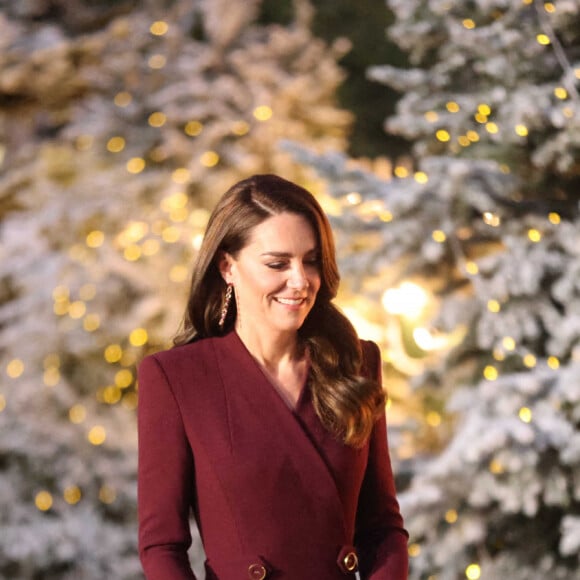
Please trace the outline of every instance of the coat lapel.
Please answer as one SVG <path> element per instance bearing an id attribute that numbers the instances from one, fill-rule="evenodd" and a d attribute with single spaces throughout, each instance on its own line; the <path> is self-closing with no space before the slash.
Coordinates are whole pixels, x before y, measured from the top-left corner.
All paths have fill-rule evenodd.
<path id="1" fill-rule="evenodd" d="M 310 438 L 296 412 L 290 409 L 275 388 L 269 381 L 235 332 L 231 332 L 227 336 L 213 340 L 216 362 L 227 401 L 228 418 L 234 463 L 251 461 L 253 471 L 248 474 L 243 470 L 232 470 L 233 476 L 261 481 L 264 486 L 264 500 L 268 501 L 269 490 L 276 497 L 286 490 L 290 495 L 287 505 L 271 505 L 272 517 L 276 517 L 275 510 L 280 510 L 279 517 L 286 518 L 285 509 L 298 509 L 298 502 L 302 502 L 301 508 L 311 510 L 312 518 L 319 517 L 326 518 L 325 527 L 336 531 L 336 540 L 339 544 L 348 534 L 341 497 L 330 468 Z M 304 392 L 297 408 L 304 403 Z M 242 490 L 245 482 L 238 481 Z"/>

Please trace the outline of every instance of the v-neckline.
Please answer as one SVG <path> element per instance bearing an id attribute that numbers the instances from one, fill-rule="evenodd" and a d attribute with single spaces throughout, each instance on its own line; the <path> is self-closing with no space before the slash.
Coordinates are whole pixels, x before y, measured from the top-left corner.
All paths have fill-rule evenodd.
<path id="1" fill-rule="evenodd" d="M 301 388 L 295 403 L 292 404 L 291 400 L 284 395 L 279 386 L 275 384 L 263 366 L 252 354 L 236 331 L 232 329 L 232 333 L 235 337 L 266 381 L 282 402 L 293 414 L 297 414 L 305 398 L 305 393 L 308 388 L 308 384 L 310 372 L 310 361 L 307 355 L 306 359 L 306 367 Z"/>

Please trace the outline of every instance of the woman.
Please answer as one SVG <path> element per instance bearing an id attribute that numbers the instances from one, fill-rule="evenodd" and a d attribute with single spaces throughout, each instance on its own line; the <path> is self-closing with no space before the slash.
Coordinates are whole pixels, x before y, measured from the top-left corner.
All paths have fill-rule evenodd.
<path id="1" fill-rule="evenodd" d="M 233 186 L 219 202 L 210 219 L 193 274 L 191 290 L 182 330 L 173 349 L 144 358 L 139 370 L 139 537 L 141 562 L 149 580 L 194 579 L 187 555 L 190 544 L 189 515 L 193 509 L 206 553 L 206 578 L 222 580 L 250 579 L 337 580 L 360 573 L 362 579 L 401 580 L 407 578 L 407 534 L 398 508 L 387 446 L 383 391 L 380 385 L 380 355 L 376 345 L 358 339 L 351 325 L 330 301 L 336 296 L 339 279 L 330 224 L 313 196 L 303 188 L 274 175 L 256 175 Z"/>

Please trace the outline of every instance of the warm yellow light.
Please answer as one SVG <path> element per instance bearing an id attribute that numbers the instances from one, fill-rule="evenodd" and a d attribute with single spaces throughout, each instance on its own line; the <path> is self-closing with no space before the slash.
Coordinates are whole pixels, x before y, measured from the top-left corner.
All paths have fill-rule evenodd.
<path id="1" fill-rule="evenodd" d="M 493 299 L 489 299 L 487 303 L 487 308 L 490 312 L 494 313 L 498 313 L 501 309 L 501 305 L 498 300 Z"/>
<path id="2" fill-rule="evenodd" d="M 492 212 L 488 211 L 483 213 L 483 220 L 486 224 L 491 226 L 493 227 L 497 227 L 499 226 L 501 222 L 501 218 L 497 215 Z"/>
<path id="3" fill-rule="evenodd" d="M 24 363 L 20 358 L 15 358 L 8 363 L 6 367 L 6 373 L 10 378 L 15 379 L 20 377 L 24 373 L 25 367 Z"/>
<path id="4" fill-rule="evenodd" d="M 498 371 L 495 367 L 491 365 L 487 365 L 484 369 L 483 371 L 483 375 L 486 380 L 492 381 L 497 379 L 499 375 Z"/>
<path id="5" fill-rule="evenodd" d="M 161 127 L 166 123 L 167 119 L 166 115 L 161 112 L 157 111 L 150 114 L 148 118 L 148 122 L 151 127 L 157 128 Z"/>
<path id="6" fill-rule="evenodd" d="M 133 374 L 130 370 L 126 369 L 122 369 L 117 372 L 115 376 L 115 384 L 120 388 L 126 388 L 132 384 L 133 380 Z"/>
<path id="7" fill-rule="evenodd" d="M 537 358 L 533 354 L 529 353 L 523 357 L 523 362 L 526 367 L 531 368 L 535 367 L 537 363 Z"/>
<path id="8" fill-rule="evenodd" d="M 177 192 L 173 194 L 166 197 L 161 201 L 160 206 L 162 210 L 169 213 L 170 212 L 177 209 L 184 209 L 188 203 L 188 199 L 187 195 L 183 192 Z M 181 175 L 174 175 L 180 179 L 185 176 L 185 174 Z M 185 170 L 187 173 L 189 178 L 189 171 Z"/>
<path id="9" fill-rule="evenodd" d="M 70 290 L 66 286 L 60 285 L 53 289 L 52 296 L 54 300 L 59 302 L 64 301 L 68 302 L 70 295 Z"/>
<path id="10" fill-rule="evenodd" d="M 148 63 L 149 67 L 153 69 L 159 69 L 163 68 L 166 64 L 166 58 L 164 55 L 158 54 L 154 54 L 156 55 L 153 55 L 149 58 Z"/>
<path id="11" fill-rule="evenodd" d="M 203 234 L 199 233 L 192 237 L 191 242 L 192 247 L 196 250 L 200 249 L 204 238 Z"/>
<path id="12" fill-rule="evenodd" d="M 568 96 L 568 94 L 567 90 L 563 87 L 556 87 L 554 90 L 554 94 L 557 98 L 561 100 L 565 100 Z"/>
<path id="13" fill-rule="evenodd" d="M 538 43 L 545 46 L 550 44 L 550 37 L 545 34 L 541 33 L 536 36 L 536 39 Z"/>
<path id="14" fill-rule="evenodd" d="M 71 303 L 69 309 L 69 316 L 74 319 L 80 319 L 85 315 L 86 311 L 86 305 L 83 301 L 79 300 Z"/>
<path id="15" fill-rule="evenodd" d="M 130 343 L 134 346 L 142 346 L 147 343 L 148 339 L 148 335 L 147 331 L 143 328 L 135 328 L 130 334 L 129 339 Z"/>
<path id="16" fill-rule="evenodd" d="M 214 151 L 209 150 L 203 153 L 200 158 L 200 163 L 204 166 L 208 168 L 213 167 L 217 165 L 220 159 L 219 155 Z"/>
<path id="17" fill-rule="evenodd" d="M 488 116 L 492 113 L 491 108 L 488 104 L 482 103 L 478 105 L 477 109 L 480 114 L 486 116 Z"/>
<path id="18" fill-rule="evenodd" d="M 507 336 L 502 339 L 502 344 L 505 349 L 509 351 L 513 351 L 516 346 L 516 342 L 513 337 Z"/>
<path id="19" fill-rule="evenodd" d="M 526 423 L 530 423 L 532 419 L 532 410 L 527 407 L 521 407 L 519 411 L 518 415 L 521 421 L 525 422 Z"/>
<path id="20" fill-rule="evenodd" d="M 494 459 L 490 461 L 489 466 L 489 471 L 494 474 L 497 475 L 502 474 L 504 471 L 504 467 L 502 463 L 498 460 L 494 458 Z"/>
<path id="21" fill-rule="evenodd" d="M 126 168 L 129 173 L 136 174 L 141 173 L 145 168 L 146 164 L 144 159 L 139 157 L 133 157 L 126 163 Z"/>
<path id="22" fill-rule="evenodd" d="M 59 369 L 55 367 L 52 367 L 45 370 L 43 374 L 43 381 L 46 386 L 52 387 L 57 385 L 60 381 L 61 375 Z"/>
<path id="23" fill-rule="evenodd" d="M 474 118 L 478 123 L 483 124 L 487 123 L 489 117 L 478 112 L 474 116 Z"/>
<path id="24" fill-rule="evenodd" d="M 385 291 L 382 298 L 382 304 L 387 312 L 394 315 L 401 315 L 411 317 L 416 317 L 420 315 L 428 303 L 428 293 L 420 286 L 411 282 L 404 282 L 397 288 L 390 288 Z"/>
<path id="25" fill-rule="evenodd" d="M 466 270 L 470 275 L 474 275 L 478 274 L 479 270 L 478 264 L 472 261 L 467 261 L 465 265 Z"/>
<path id="26" fill-rule="evenodd" d="M 416 181 L 421 184 L 424 184 L 428 182 L 428 177 L 426 173 L 422 171 L 417 171 L 419 172 L 415 172 L 414 177 L 415 181 Z"/>
<path id="27" fill-rule="evenodd" d="M 203 125 L 200 121 L 192 120 L 187 123 L 184 128 L 184 132 L 189 136 L 194 137 L 199 135 L 203 130 Z"/>
<path id="28" fill-rule="evenodd" d="M 468 580 L 478 580 L 481 576 L 481 569 L 479 565 L 477 564 L 471 564 L 465 569 L 465 574 Z"/>
<path id="29" fill-rule="evenodd" d="M 437 229 L 439 230 L 434 230 L 432 233 L 432 238 L 435 242 L 442 243 L 446 241 L 447 237 L 445 233 L 441 230 Z"/>
<path id="30" fill-rule="evenodd" d="M 428 328 L 418 327 L 413 330 L 413 338 L 418 347 L 425 351 L 432 351 L 443 348 L 447 345 L 448 339 L 444 335 L 438 334 L 433 334 Z"/>
<path id="31" fill-rule="evenodd" d="M 120 388 L 114 385 L 108 385 L 103 389 L 102 394 L 102 400 L 106 403 L 111 405 L 115 404 L 121 400 L 122 392 Z"/>
<path id="32" fill-rule="evenodd" d="M 130 244 L 124 249 L 123 254 L 126 260 L 131 262 L 136 261 L 141 257 L 142 253 L 141 247 L 135 244 Z"/>
<path id="33" fill-rule="evenodd" d="M 75 404 L 74 406 L 69 409 L 69 420 L 75 424 L 79 424 L 83 422 L 86 418 L 87 412 L 86 414 L 86 409 L 83 405 L 79 404 Z"/>
<path id="34" fill-rule="evenodd" d="M 64 489 L 63 495 L 64 499 L 68 504 L 73 505 L 77 504 L 81 500 L 82 494 L 80 488 L 77 486 L 69 486 Z"/>
<path id="35" fill-rule="evenodd" d="M 171 173 L 171 181 L 181 184 L 186 183 L 191 179 L 191 171 L 185 167 L 179 167 Z M 176 201 L 180 196 L 180 194 L 174 194 Z M 182 195 L 186 194 L 181 194 Z"/>
<path id="36" fill-rule="evenodd" d="M 469 140 L 470 141 L 474 143 L 479 141 L 480 139 L 479 135 L 476 131 L 472 130 L 468 130 L 470 131 L 467 131 L 466 135 Z"/>
<path id="37" fill-rule="evenodd" d="M 429 411 L 426 417 L 426 421 L 428 425 L 432 427 L 436 427 L 440 425 L 442 420 L 440 414 L 434 411 Z"/>
<path id="38" fill-rule="evenodd" d="M 112 504 L 115 500 L 117 496 L 116 491 L 113 487 L 105 484 L 100 488 L 99 493 L 99 500 L 103 503 L 108 504 Z"/>
<path id="39" fill-rule="evenodd" d="M 53 499 L 51 494 L 47 491 L 44 490 L 37 493 L 35 497 L 35 504 L 38 510 L 42 511 L 46 511 L 50 510 L 53 504 Z"/>
<path id="40" fill-rule="evenodd" d="M 554 4 L 551 2 L 547 2 L 544 4 L 544 8 L 546 12 L 550 13 L 554 13 L 556 9 Z"/>
<path id="41" fill-rule="evenodd" d="M 522 124 L 517 124 L 514 129 L 517 135 L 521 137 L 525 137 L 528 136 L 529 132 L 527 127 L 526 126 Z"/>
<path id="42" fill-rule="evenodd" d="M 457 138 L 458 143 L 463 147 L 467 147 L 471 145 L 471 141 L 464 135 L 462 135 Z"/>
<path id="43" fill-rule="evenodd" d="M 449 101 L 448 103 L 447 101 L 446 107 L 449 112 L 454 113 L 458 112 L 460 109 L 460 107 L 458 103 L 453 101 Z"/>
<path id="44" fill-rule="evenodd" d="M 4 411 L 6 407 L 6 399 L 4 395 L 2 394 L 0 394 L 0 412 Z"/>
<path id="45" fill-rule="evenodd" d="M 554 225 L 558 225 L 561 221 L 561 217 L 558 213 L 554 212 L 550 212 L 548 216 L 549 221 Z"/>
<path id="46" fill-rule="evenodd" d="M 439 118 L 438 112 L 430 110 L 432 111 L 427 111 L 424 115 L 424 117 L 427 121 L 431 123 L 436 122 Z"/>
<path id="47" fill-rule="evenodd" d="M 144 256 L 152 256 L 158 253 L 160 249 L 160 244 L 158 240 L 154 239 L 148 239 L 143 243 L 142 248 L 142 252 Z"/>
<path id="48" fill-rule="evenodd" d="M 125 107 L 129 105 L 132 101 L 132 95 L 126 91 L 122 91 L 122 92 L 117 93 L 114 98 L 114 104 L 119 107 Z"/>
<path id="49" fill-rule="evenodd" d="M 161 36 L 167 33 L 169 27 L 166 21 L 156 21 L 151 24 L 150 29 L 151 34 L 155 35 L 156 36 Z"/>
<path id="50" fill-rule="evenodd" d="M 107 149 L 109 152 L 116 153 L 121 152 L 125 147 L 126 143 L 124 138 L 120 136 L 114 136 L 108 140 L 107 145 Z"/>
<path id="51" fill-rule="evenodd" d="M 493 122 L 488 122 L 485 126 L 486 130 L 491 134 L 495 134 L 499 132 L 499 128 L 497 124 Z"/>
<path id="52" fill-rule="evenodd" d="M 162 230 L 162 238 L 164 242 L 169 243 L 173 243 L 177 242 L 180 238 L 180 232 L 178 228 L 174 226 L 168 226 Z"/>
<path id="53" fill-rule="evenodd" d="M 106 347 L 104 351 L 104 357 L 107 362 L 111 364 L 118 362 L 121 358 L 123 354 L 123 350 L 121 346 L 115 343 L 116 344 L 111 344 Z"/>
<path id="54" fill-rule="evenodd" d="M 386 223 L 388 223 L 392 221 L 394 217 L 392 213 L 388 210 L 384 209 L 379 212 L 378 216 L 380 220 Z"/>
<path id="55" fill-rule="evenodd" d="M 436 138 L 441 142 L 448 142 L 450 139 L 450 135 L 448 131 L 443 129 L 441 129 L 436 132 Z"/>
<path id="56" fill-rule="evenodd" d="M 472 19 L 468 18 L 462 21 L 463 26 L 467 29 L 471 30 L 472 29 L 476 27 L 475 23 Z"/>
<path id="57" fill-rule="evenodd" d="M 105 237 L 104 232 L 98 230 L 94 230 L 89 233 L 86 238 L 86 243 L 88 247 L 93 248 L 97 248 L 101 246 L 104 242 Z"/>
<path id="58" fill-rule="evenodd" d="M 398 165 L 394 169 L 394 175 L 399 178 L 404 178 L 408 177 L 409 173 L 409 171 L 406 167 Z"/>
<path id="59" fill-rule="evenodd" d="M 408 549 L 408 553 L 411 558 L 416 558 L 414 557 L 420 556 L 419 555 L 421 551 L 420 545 L 416 543 L 414 543 L 409 545 Z"/>
<path id="60" fill-rule="evenodd" d="M 560 365 L 560 362 L 558 358 L 554 356 L 550 356 L 547 360 L 547 363 L 550 368 L 554 370 L 558 369 Z"/>
<path id="61" fill-rule="evenodd" d="M 100 317 L 96 314 L 91 313 L 86 316 L 83 321 L 83 328 L 88 332 L 92 332 L 96 330 L 100 327 Z"/>
<path id="62" fill-rule="evenodd" d="M 531 241 L 535 243 L 539 242 L 542 238 L 542 235 L 540 231 L 534 228 L 530 228 L 527 233 L 528 237 Z"/>
<path id="63" fill-rule="evenodd" d="M 447 511 L 445 515 L 445 519 L 447 523 L 452 524 L 456 522 L 458 518 L 458 514 L 456 510 L 452 509 L 451 509 Z"/>
<path id="64" fill-rule="evenodd" d="M 233 123 L 231 127 L 232 133 L 237 136 L 242 136 L 248 133 L 250 129 L 250 125 L 245 121 L 240 120 Z"/>
<path id="65" fill-rule="evenodd" d="M 576 68 L 575 70 L 574 68 L 574 74 L 577 79 L 580 79 L 580 68 Z"/>
<path id="66" fill-rule="evenodd" d="M 253 112 L 254 117 L 259 121 L 267 121 L 272 117 L 273 113 L 272 109 L 266 105 L 262 105 L 255 108 Z"/>
<path id="67" fill-rule="evenodd" d="M 119 241 L 122 245 L 126 245 L 132 242 L 137 242 L 143 238 L 147 234 L 149 230 L 149 226 L 146 222 L 138 221 L 132 221 L 127 224 L 127 226 L 119 236 Z"/>
<path id="68" fill-rule="evenodd" d="M 100 425 L 96 425 L 90 430 L 87 437 L 90 443 L 96 446 L 102 445 L 106 439 L 106 431 L 104 427 Z"/>
<path id="69" fill-rule="evenodd" d="M 171 221 L 176 222 L 174 223 L 179 223 L 183 222 L 187 220 L 189 216 L 189 211 L 185 208 L 178 208 L 171 210 L 169 217 Z"/>
<path id="70" fill-rule="evenodd" d="M 505 360 L 505 353 L 501 350 L 499 348 L 495 348 L 493 351 L 493 359 L 499 362 Z"/>

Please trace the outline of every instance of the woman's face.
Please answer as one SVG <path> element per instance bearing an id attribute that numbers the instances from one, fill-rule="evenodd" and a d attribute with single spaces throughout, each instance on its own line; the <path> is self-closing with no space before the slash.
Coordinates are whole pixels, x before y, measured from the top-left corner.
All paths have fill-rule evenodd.
<path id="1" fill-rule="evenodd" d="M 246 332 L 250 328 L 263 333 L 295 332 L 300 328 L 313 306 L 321 284 L 319 250 L 315 234 L 310 224 L 303 216 L 286 212 L 266 219 L 254 228 L 246 246 L 234 257 L 226 253 L 221 259 L 220 270 L 226 283 L 233 283 L 238 311 L 237 328 L 241 325 Z"/>

